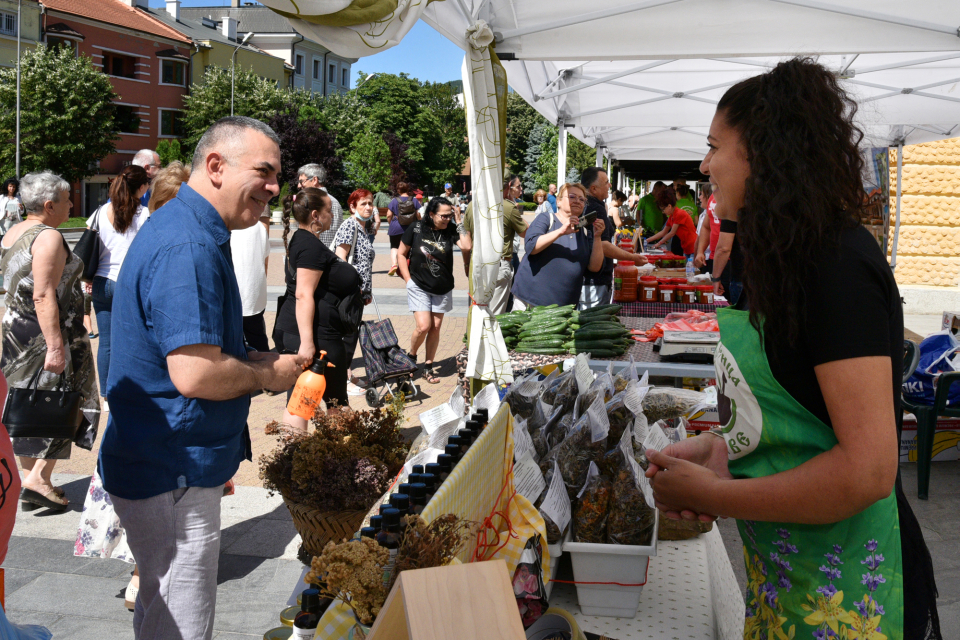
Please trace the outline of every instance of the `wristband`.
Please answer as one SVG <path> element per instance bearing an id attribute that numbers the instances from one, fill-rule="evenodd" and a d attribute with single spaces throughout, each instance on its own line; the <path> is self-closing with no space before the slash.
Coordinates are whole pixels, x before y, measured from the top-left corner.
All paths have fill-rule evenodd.
<path id="1" fill-rule="evenodd" d="M 716 277 L 716 278 L 711 276 L 711 282 L 716 283 L 722 282 L 721 281 L 722 278 Z"/>
<path id="2" fill-rule="evenodd" d="M 462 222 L 458 222 L 456 226 L 456 230 L 457 230 L 459 235 L 466 235 L 466 231 L 464 226 Z"/>

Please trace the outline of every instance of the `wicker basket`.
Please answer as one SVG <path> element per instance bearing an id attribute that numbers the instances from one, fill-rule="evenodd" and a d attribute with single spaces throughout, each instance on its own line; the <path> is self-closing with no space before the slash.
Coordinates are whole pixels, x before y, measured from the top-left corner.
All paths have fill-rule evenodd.
<path id="1" fill-rule="evenodd" d="M 338 511 L 322 512 L 302 504 L 291 501 L 284 497 L 284 501 L 292 517 L 295 528 L 302 538 L 302 548 L 314 556 L 319 556 L 327 543 L 331 541 L 337 542 L 352 538 L 359 529 L 368 511 Z"/>

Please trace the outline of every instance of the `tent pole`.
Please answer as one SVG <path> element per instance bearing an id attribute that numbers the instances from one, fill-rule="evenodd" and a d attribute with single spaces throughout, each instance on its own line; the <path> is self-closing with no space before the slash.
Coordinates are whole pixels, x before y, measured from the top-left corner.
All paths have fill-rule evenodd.
<path id="1" fill-rule="evenodd" d="M 602 168 L 603 164 L 603 147 L 599 144 L 596 149 L 596 157 L 595 166 L 598 168 Z"/>
<path id="2" fill-rule="evenodd" d="M 897 172 L 896 195 L 895 226 L 891 254 L 891 261 L 890 266 L 892 271 L 896 270 L 897 248 L 900 225 L 902 187 L 902 172 L 903 150 L 903 140 L 900 140 L 897 147 Z"/>
<path id="3" fill-rule="evenodd" d="M 558 137 L 558 166 L 557 183 L 558 187 L 566 183 L 567 163 L 567 131 L 562 120 L 560 124 L 560 129 Z"/>

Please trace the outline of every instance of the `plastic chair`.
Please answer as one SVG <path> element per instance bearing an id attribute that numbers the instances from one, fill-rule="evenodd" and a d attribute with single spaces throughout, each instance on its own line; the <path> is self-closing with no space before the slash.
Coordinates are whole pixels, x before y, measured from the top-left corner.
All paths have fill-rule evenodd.
<path id="1" fill-rule="evenodd" d="M 918 498 L 928 500 L 930 473 L 938 416 L 960 417 L 960 407 L 947 407 L 949 391 L 954 383 L 960 381 L 960 372 L 941 373 L 937 378 L 934 406 L 916 404 L 902 398 L 902 408 L 915 416 L 917 421 L 917 435 L 916 440 L 917 454 Z M 914 343 L 905 339 L 904 378 L 904 382 L 913 374 L 919 360 L 919 347 Z"/>

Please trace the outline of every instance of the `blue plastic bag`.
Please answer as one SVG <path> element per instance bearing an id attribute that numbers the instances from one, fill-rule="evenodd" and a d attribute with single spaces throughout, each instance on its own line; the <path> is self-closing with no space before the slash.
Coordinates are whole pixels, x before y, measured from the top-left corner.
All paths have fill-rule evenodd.
<path id="1" fill-rule="evenodd" d="M 952 334 L 945 331 L 928 336 L 919 344 L 920 358 L 916 371 L 903 385 L 903 397 L 917 404 L 932 406 L 935 401 L 936 379 L 940 373 L 960 370 L 960 345 Z M 948 406 L 960 405 L 960 384 L 953 386 L 948 397 Z"/>
<path id="2" fill-rule="evenodd" d="M 0 640 L 51 640 L 52 634 L 47 628 L 39 625 L 17 625 L 9 622 L 2 608 L 0 608 Z"/>

